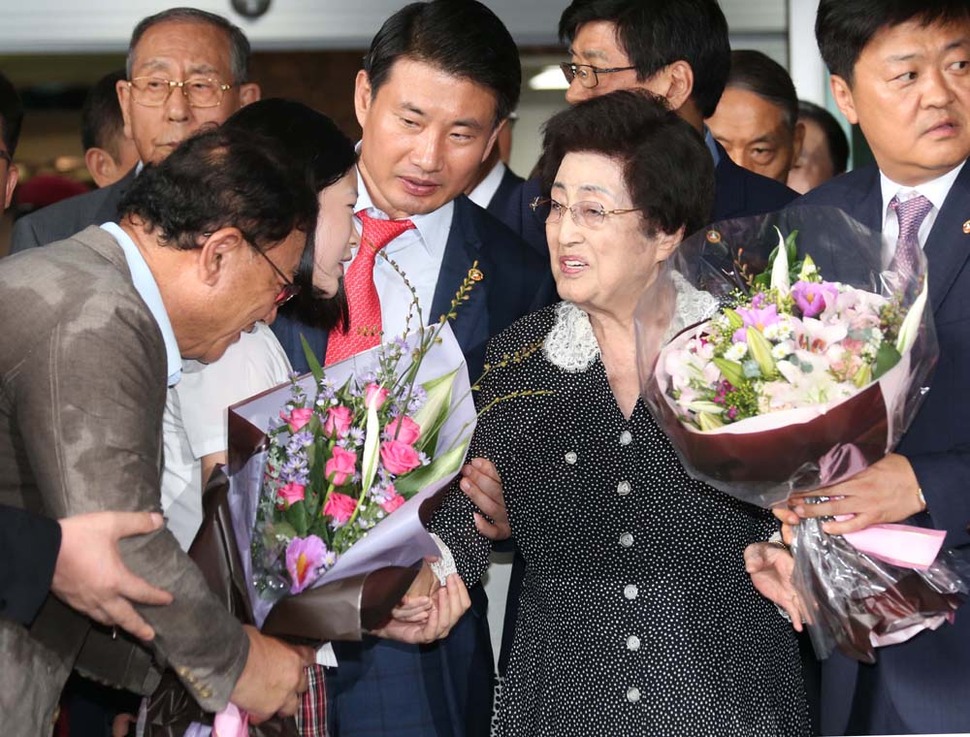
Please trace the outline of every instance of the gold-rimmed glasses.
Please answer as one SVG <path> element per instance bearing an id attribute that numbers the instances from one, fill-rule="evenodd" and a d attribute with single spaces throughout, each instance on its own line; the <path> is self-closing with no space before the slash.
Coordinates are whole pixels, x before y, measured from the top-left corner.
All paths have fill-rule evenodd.
<path id="1" fill-rule="evenodd" d="M 143 106 L 152 107 L 159 107 L 165 104 L 174 89 L 179 88 L 190 107 L 201 108 L 216 107 L 221 103 L 225 92 L 232 88 L 232 84 L 222 83 L 217 79 L 199 76 L 182 81 L 171 80 L 155 76 L 138 76 L 127 82 L 135 102 Z"/>

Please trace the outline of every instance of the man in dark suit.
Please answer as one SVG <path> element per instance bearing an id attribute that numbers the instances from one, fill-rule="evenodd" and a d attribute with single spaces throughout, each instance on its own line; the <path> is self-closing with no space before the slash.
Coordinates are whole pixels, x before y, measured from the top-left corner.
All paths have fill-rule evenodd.
<path id="1" fill-rule="evenodd" d="M 929 293 L 941 353 L 931 387 L 913 423 L 894 453 L 843 484 L 827 490 L 838 500 L 812 506 L 796 500 L 779 517 L 792 524 L 805 517 L 849 514 L 850 520 L 826 523 L 827 532 L 841 534 L 879 523 L 902 522 L 947 530 L 946 546 L 970 549 L 967 521 L 970 515 L 970 396 L 965 387 L 970 357 L 970 172 L 970 73 L 970 8 L 964 0 L 924 0 L 896 4 L 883 0 L 821 0 L 816 25 L 819 46 L 830 72 L 833 97 L 851 124 L 859 123 L 877 163 L 833 179 L 798 200 L 797 204 L 835 205 L 886 237 L 885 263 L 890 259 L 901 229 L 894 201 L 918 203 L 926 214 L 918 228 L 918 242 L 927 257 Z M 908 641 L 879 648 L 875 665 L 860 664 L 835 652 L 822 666 L 822 730 L 826 734 L 970 733 L 970 618 L 959 610 L 954 623 L 920 633 Z"/>
<path id="2" fill-rule="evenodd" d="M 570 103 L 619 89 L 642 88 L 666 99 L 669 106 L 703 135 L 715 161 L 715 200 L 711 220 L 716 220 L 760 214 L 780 209 L 796 196 L 784 185 L 737 166 L 704 126 L 704 119 L 713 115 L 724 88 L 731 63 L 727 21 L 715 0 L 574 0 L 563 12 L 559 25 L 559 39 L 568 44 L 572 63 L 562 65 L 570 84 L 565 97 Z"/>
<path id="3" fill-rule="evenodd" d="M 261 97 L 258 85 L 248 82 L 249 43 L 242 31 L 221 16 L 191 8 L 174 8 L 143 19 L 134 30 L 129 46 L 127 69 L 128 79 L 117 83 L 118 97 L 123 115 L 125 136 L 134 141 L 141 163 L 159 163 L 182 141 L 203 127 L 221 123 L 238 108 Z M 18 220 L 13 231 L 11 253 L 17 252 L 66 238 L 90 225 L 118 221 L 118 205 L 141 167 L 136 167 L 114 184 L 55 204 Z"/>
<path id="4" fill-rule="evenodd" d="M 161 420 L 167 384 L 177 382 L 182 357 L 213 361 L 251 324 L 273 312 L 283 285 L 269 258 L 282 273 L 293 273 L 317 214 L 316 195 L 284 154 L 249 136 L 215 131 L 193 138 L 168 159 L 142 175 L 125 196 L 121 223 L 89 228 L 52 248 L 11 256 L 0 262 L 0 313 L 3 317 L 0 371 L 4 377 L 0 430 L 0 503 L 58 519 L 105 509 L 158 512 Z M 120 542 L 122 560 L 138 577 L 173 594 L 170 606 L 137 606 L 137 612 L 154 628 L 153 655 L 173 668 L 202 707 L 218 711 L 230 701 L 264 719 L 278 711 L 294 713 L 306 684 L 302 666 L 313 658 L 309 650 L 295 649 L 241 626 L 217 599 L 169 531 L 162 529 Z M 48 734 L 59 693 L 72 668 L 93 646 L 97 650 L 84 673 L 145 694 L 158 684 L 158 674 L 145 666 L 150 655 L 133 642 L 97 636 L 91 621 L 49 596 L 28 627 L 0 619 L 0 731 L 4 734 Z"/>
<path id="5" fill-rule="evenodd" d="M 410 222 L 382 248 L 372 272 L 384 335 L 401 334 L 415 294 L 425 324 L 452 310 L 452 299 L 465 278 L 474 279 L 468 301 L 460 303 L 452 326 L 474 379 L 482 370 L 486 340 L 553 296 L 549 266 L 511 232 L 462 194 L 489 153 L 518 100 L 521 74 L 516 45 L 499 19 L 481 3 L 437 0 L 410 4 L 389 18 L 375 36 L 356 81 L 355 106 L 363 132 L 360 146 L 358 215 L 363 219 L 362 245 L 345 273 L 348 295 L 362 250 L 371 239 L 369 219 L 389 228 L 405 219 Z M 367 637 L 362 643 L 334 643 L 339 667 L 327 672 L 329 725 L 331 737 L 359 737 L 392 734 L 402 737 L 459 737 L 488 734 L 492 703 L 493 669 L 483 595 L 472 593 L 473 607 L 443 643 L 417 648 Z M 326 349 L 328 363 L 344 338 L 332 331 Z M 351 300 L 349 336 L 355 335 L 360 322 Z"/>

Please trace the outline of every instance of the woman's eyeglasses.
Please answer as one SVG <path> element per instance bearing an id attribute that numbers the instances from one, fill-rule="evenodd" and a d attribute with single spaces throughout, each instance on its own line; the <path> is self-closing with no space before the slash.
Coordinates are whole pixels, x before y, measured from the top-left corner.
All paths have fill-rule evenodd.
<path id="1" fill-rule="evenodd" d="M 565 211 L 569 211 L 576 225 L 594 229 L 602 227 L 609 216 L 638 212 L 642 208 L 617 209 L 607 210 L 598 203 L 590 201 L 580 201 L 571 206 L 567 206 L 551 198 L 536 198 L 530 205 L 534 212 L 544 205 L 548 204 L 550 208 L 545 223 L 556 224 L 562 221 Z"/>

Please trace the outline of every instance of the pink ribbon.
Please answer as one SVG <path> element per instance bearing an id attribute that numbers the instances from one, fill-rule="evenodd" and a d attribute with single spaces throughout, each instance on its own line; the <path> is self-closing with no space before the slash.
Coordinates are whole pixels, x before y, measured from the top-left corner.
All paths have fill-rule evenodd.
<path id="1" fill-rule="evenodd" d="M 248 724 L 249 722 L 248 713 L 240 710 L 237 706 L 230 702 L 223 710 L 216 714 L 213 723 L 213 737 L 248 737 Z"/>
<path id="2" fill-rule="evenodd" d="M 856 549 L 878 559 L 897 566 L 918 570 L 926 570 L 936 558 L 942 546 L 946 531 L 898 524 L 877 524 L 859 531 L 844 534 L 844 538 Z M 851 518 L 851 515 L 840 515 L 835 518 L 840 521 Z"/>

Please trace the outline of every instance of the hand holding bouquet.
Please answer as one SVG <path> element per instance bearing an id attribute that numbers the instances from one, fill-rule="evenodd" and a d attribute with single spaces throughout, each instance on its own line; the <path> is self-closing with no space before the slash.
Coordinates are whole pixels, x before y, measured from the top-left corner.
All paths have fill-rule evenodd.
<path id="1" fill-rule="evenodd" d="M 638 356 L 644 400 L 670 438 L 688 473 L 739 499 L 768 508 L 785 502 L 791 494 L 824 488 L 851 477 L 891 452 L 914 416 L 936 360 L 935 336 L 927 304 L 924 266 L 906 275 L 881 268 L 882 240 L 834 208 L 800 208 L 775 215 L 722 223 L 684 242 L 645 293 L 638 311 Z M 795 581 L 811 611 L 813 638 L 820 655 L 828 655 L 834 639 L 857 656 L 884 642 L 877 633 L 894 630 L 894 620 L 939 624 L 932 612 L 952 611 L 951 603 L 938 599 L 960 589 L 952 578 L 933 589 L 935 596 L 908 600 L 914 617 L 899 617 L 906 605 L 887 607 L 880 617 L 875 600 L 887 601 L 900 574 L 875 575 L 867 564 L 885 546 L 853 547 L 852 537 L 830 538 L 816 525 L 802 523 L 798 528 L 799 571 Z M 843 545 L 847 548 L 839 574 L 823 565 L 834 557 L 816 552 Z M 933 551 L 908 563 L 927 570 L 937 553 L 940 539 Z M 706 304 L 706 313 L 684 320 L 684 305 Z"/>

